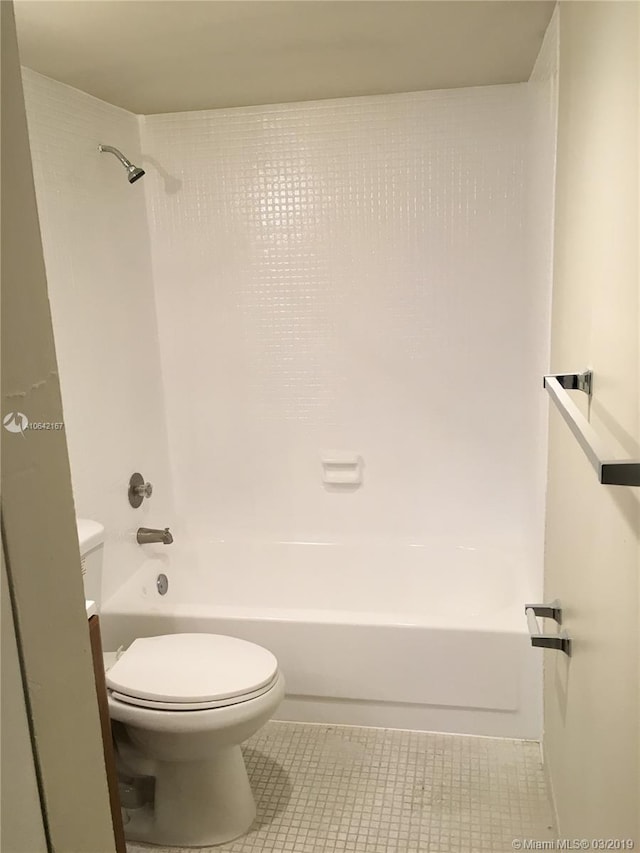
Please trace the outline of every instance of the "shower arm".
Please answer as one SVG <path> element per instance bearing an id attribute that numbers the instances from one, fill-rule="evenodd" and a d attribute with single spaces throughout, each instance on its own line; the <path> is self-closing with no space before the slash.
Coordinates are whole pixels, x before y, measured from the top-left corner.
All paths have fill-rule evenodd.
<path id="1" fill-rule="evenodd" d="M 118 149 L 112 146 L 108 145 L 104 145 L 100 144 L 98 147 L 98 151 L 105 153 L 111 153 L 116 156 L 119 160 L 126 168 L 130 168 L 132 164 Z"/>

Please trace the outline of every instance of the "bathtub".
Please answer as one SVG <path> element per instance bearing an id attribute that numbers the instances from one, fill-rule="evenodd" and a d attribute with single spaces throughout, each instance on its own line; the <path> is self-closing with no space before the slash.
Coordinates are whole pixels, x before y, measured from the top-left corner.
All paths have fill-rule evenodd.
<path id="1" fill-rule="evenodd" d="M 204 540 L 189 547 L 146 546 L 149 556 L 142 568 L 101 607 L 103 646 L 110 651 L 129 644 L 137 637 L 176 632 L 213 632 L 239 637 L 268 647 L 277 657 L 287 682 L 287 696 L 275 718 L 311 722 L 360 725 L 534 739 L 541 736 L 541 653 L 530 646 L 523 605 L 530 597 L 519 579 L 524 573 L 516 557 L 497 550 L 439 545 L 358 545 L 287 542 L 255 543 Z M 160 571 L 167 575 L 170 589 L 162 597 L 155 582 Z"/>

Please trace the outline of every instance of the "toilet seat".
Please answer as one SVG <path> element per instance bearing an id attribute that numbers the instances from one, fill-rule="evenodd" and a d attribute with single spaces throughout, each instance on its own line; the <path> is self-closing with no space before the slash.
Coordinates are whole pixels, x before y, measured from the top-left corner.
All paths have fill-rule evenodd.
<path id="1" fill-rule="evenodd" d="M 216 634 L 176 634 L 137 639 L 106 673 L 107 686 L 113 698 L 124 703 L 151 709 L 178 711 L 203 710 L 224 707 L 244 702 L 262 695 L 272 688 L 278 677 L 277 660 L 269 651 L 255 644 L 235 638 Z"/>
<path id="2" fill-rule="evenodd" d="M 113 690 L 109 690 L 111 697 L 126 704 L 151 709 L 170 711 L 183 711 L 206 710 L 226 707 L 254 699 L 271 690 L 279 678 L 277 671 L 270 683 L 260 689 L 235 697 L 217 701 L 213 700 L 207 702 L 185 703 L 157 701 L 124 694 Z"/>

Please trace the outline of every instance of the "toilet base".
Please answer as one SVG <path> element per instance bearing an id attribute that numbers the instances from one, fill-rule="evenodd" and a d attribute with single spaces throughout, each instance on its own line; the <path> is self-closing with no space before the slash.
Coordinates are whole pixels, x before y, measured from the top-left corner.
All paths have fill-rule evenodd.
<path id="1" fill-rule="evenodd" d="M 248 831 L 256 816 L 256 808 L 240 746 L 230 746 L 219 749 L 214 756 L 205 761 L 191 761 L 155 762 L 155 797 L 153 806 L 127 812 L 125 825 L 125 837 L 130 840 L 168 846 L 199 847 L 221 844 L 235 839 Z"/>

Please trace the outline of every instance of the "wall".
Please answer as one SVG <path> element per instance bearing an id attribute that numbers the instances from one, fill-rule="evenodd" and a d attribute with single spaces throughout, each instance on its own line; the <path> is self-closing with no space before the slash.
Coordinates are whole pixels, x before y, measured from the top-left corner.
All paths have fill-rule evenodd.
<path id="1" fill-rule="evenodd" d="M 84 605 L 65 431 L 27 431 L 21 435 L 2 429 L 2 539 L 29 718 L 46 824 L 47 849 L 69 853 L 113 853 L 114 845 L 86 615 Z M 36 422 L 59 422 L 63 416 L 41 240 L 39 231 L 12 3 L 0 3 L 2 30 L 2 415 L 19 410 Z M 12 781 L 14 773 L 3 774 L 3 785 Z"/>
<path id="2" fill-rule="evenodd" d="M 442 536 L 460 544 L 488 543 L 534 550 L 540 526 L 530 522 L 531 505 L 542 505 L 529 463 L 541 439 L 539 386 L 547 347 L 537 337 L 545 302 L 527 277 L 525 233 L 529 106 L 527 84 L 142 117 L 142 156 L 150 174 L 145 178 L 174 480 L 178 504 L 198 537 L 234 539 L 421 542 Z M 357 490 L 328 490 L 321 481 L 320 453 L 327 450 L 351 450 L 364 457 L 364 484 Z"/>
<path id="3" fill-rule="evenodd" d="M 141 566 L 151 547 L 142 548 L 134 542 L 137 526 L 166 527 L 174 523 L 148 234 L 142 180 L 130 186 L 123 168 L 113 156 L 97 152 L 100 142 L 117 146 L 136 164 L 140 159 L 137 116 L 24 68 L 23 77 L 38 206 L 60 370 L 64 410 L 77 516 L 98 520 L 106 526 L 105 569 L 102 594 L 105 599 Z M 127 484 L 133 471 L 140 471 L 154 486 L 154 496 L 135 511 L 127 501 Z"/>
<path id="4" fill-rule="evenodd" d="M 2 786 L 0 805 L 0 849 L 13 853 L 48 853 L 41 804 L 36 775 L 35 756 L 33 751 L 12 610 L 3 550 L 0 554 L 1 584 L 0 596 L 1 616 L 0 620 L 2 680 L 0 714 L 0 748 L 1 772 L 4 779 L 11 779 L 11 784 Z"/>
<path id="5" fill-rule="evenodd" d="M 528 236 L 527 245 L 527 265 L 530 277 L 532 297 L 538 300 L 532 313 L 532 336 L 537 345 L 529 347 L 536 360 L 532 370 L 535 374 L 535 386 L 528 390 L 538 398 L 535 427 L 538 440 L 529 458 L 530 464 L 529 476 L 534 486 L 530 493 L 534 499 L 528 511 L 532 527 L 537 531 L 535 557 L 535 564 L 538 569 L 544 564 L 545 503 L 547 458 L 548 404 L 541 377 L 549 371 L 550 347 L 551 286 L 553 262 L 553 238 L 557 128 L 559 43 L 558 34 L 558 14 L 557 6 L 548 27 L 528 84 L 530 103 L 530 125 L 528 158 L 529 172 L 526 227 Z M 536 599 L 542 600 L 542 571 L 538 570 L 535 588 Z"/>
<path id="6" fill-rule="evenodd" d="M 639 284 L 638 243 L 638 7 L 635 3 L 561 3 L 558 149 L 551 368 L 556 372 L 591 367 L 596 378 L 590 418 L 597 431 L 625 455 L 640 457 L 638 312 Z M 546 543 L 546 599 L 560 598 L 565 607 L 565 627 L 575 643 L 572 658 L 547 651 L 545 662 L 545 755 L 557 806 L 561 837 L 634 837 L 638 843 L 639 766 L 638 647 L 638 592 L 639 490 L 599 485 L 587 460 L 558 414 L 551 412 Z"/>

